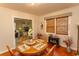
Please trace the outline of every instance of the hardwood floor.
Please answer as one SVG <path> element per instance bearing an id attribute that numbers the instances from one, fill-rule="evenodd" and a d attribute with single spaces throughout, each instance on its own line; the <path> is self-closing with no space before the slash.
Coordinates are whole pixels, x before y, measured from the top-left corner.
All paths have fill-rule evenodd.
<path id="1" fill-rule="evenodd" d="M 70 53 L 67 52 L 66 48 L 59 46 L 61 47 L 56 47 L 52 52 L 50 55 L 51 56 L 76 56 L 76 51 L 74 51 L 74 50 Z M 7 53 L 0 54 L 0 56 L 10 56 L 10 53 L 9 52 L 5 52 Z M 50 49 L 53 45 L 52 44 L 48 44 L 48 49 Z M 14 50 L 13 50 L 14 52 L 16 51 Z"/>

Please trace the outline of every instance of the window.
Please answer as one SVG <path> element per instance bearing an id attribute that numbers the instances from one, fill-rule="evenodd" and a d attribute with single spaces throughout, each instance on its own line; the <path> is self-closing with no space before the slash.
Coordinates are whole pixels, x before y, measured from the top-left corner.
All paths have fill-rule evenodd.
<path id="1" fill-rule="evenodd" d="M 46 28 L 46 32 L 53 33 L 55 32 L 55 19 L 49 19 L 47 20 L 46 21 L 46 26 L 47 24 Z"/>
<path id="2" fill-rule="evenodd" d="M 51 19 L 47 19 L 46 22 L 46 32 L 50 33 L 54 33 L 64 35 L 68 35 L 68 16 L 62 16 L 64 17 L 59 17 Z"/>
<path id="3" fill-rule="evenodd" d="M 59 17 L 61 18 L 57 18 L 56 21 L 56 33 L 59 34 L 68 35 L 68 17 Z"/>

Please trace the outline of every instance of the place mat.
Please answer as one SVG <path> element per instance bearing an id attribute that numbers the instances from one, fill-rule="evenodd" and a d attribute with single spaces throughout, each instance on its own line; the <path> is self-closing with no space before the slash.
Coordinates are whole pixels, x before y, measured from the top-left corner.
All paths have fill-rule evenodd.
<path id="1" fill-rule="evenodd" d="M 43 43 L 39 43 L 41 44 L 34 45 L 33 48 L 37 49 L 38 50 L 44 49 L 43 48 L 47 45 Z"/>
<path id="2" fill-rule="evenodd" d="M 41 39 L 37 39 L 36 42 L 40 42 L 38 43 L 43 42 L 45 41 Z"/>
<path id="3" fill-rule="evenodd" d="M 26 50 L 30 49 L 30 46 L 29 46 L 25 44 L 22 45 L 17 48 L 22 52 Z"/>

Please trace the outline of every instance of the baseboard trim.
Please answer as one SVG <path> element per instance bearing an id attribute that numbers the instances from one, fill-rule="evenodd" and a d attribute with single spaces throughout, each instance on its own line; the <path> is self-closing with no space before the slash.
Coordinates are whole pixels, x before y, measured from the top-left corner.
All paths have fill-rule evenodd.
<path id="1" fill-rule="evenodd" d="M 71 48 L 72 50 L 77 51 L 77 49 L 72 47 Z M 59 45 L 66 48 L 68 48 L 64 45 Z"/>
<path id="2" fill-rule="evenodd" d="M 3 50 L 5 51 L 0 51 L 0 55 L 1 54 L 8 52 L 8 50 Z M 10 48 L 13 50 L 15 48 Z"/>
<path id="3" fill-rule="evenodd" d="M 3 50 L 5 51 L 0 51 L 0 54 L 6 53 L 8 50 Z"/>

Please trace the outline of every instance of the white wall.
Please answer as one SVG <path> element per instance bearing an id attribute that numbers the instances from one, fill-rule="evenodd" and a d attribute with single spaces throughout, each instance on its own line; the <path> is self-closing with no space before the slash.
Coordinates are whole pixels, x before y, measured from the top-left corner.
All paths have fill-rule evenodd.
<path id="1" fill-rule="evenodd" d="M 45 24 L 44 17 L 48 17 L 62 14 L 70 12 L 72 12 L 72 16 L 70 17 L 69 18 L 69 28 L 68 32 L 69 34 L 68 35 L 72 37 L 73 41 L 72 49 L 77 50 L 77 38 L 78 40 L 77 31 L 77 26 L 79 23 L 79 6 L 75 6 L 77 7 L 74 7 L 66 9 L 59 11 L 52 13 L 54 12 L 41 16 L 40 19 L 40 23 L 43 22 L 44 24 L 44 29 L 42 31 L 40 28 L 40 32 L 45 33 L 46 33 L 45 30 L 46 25 Z M 59 35 L 60 39 L 60 45 L 65 47 L 65 43 L 64 45 L 63 40 L 67 39 L 68 36 L 66 35 Z"/>
<path id="2" fill-rule="evenodd" d="M 14 20 L 13 22 L 14 18 L 15 17 L 24 18 L 25 19 L 29 19 L 33 21 L 33 28 L 34 32 L 33 30 L 34 33 L 32 34 L 36 35 L 38 26 L 35 24 L 39 24 L 38 23 L 37 21 L 39 17 L 31 14 L 21 12 L 14 10 L 13 10 L 6 8 L 0 7 L 0 53 L 7 51 L 6 50 L 6 45 L 8 45 L 12 48 L 15 48 L 15 44 L 14 31 L 14 27 L 13 29 L 14 23 L 13 24 Z"/>

